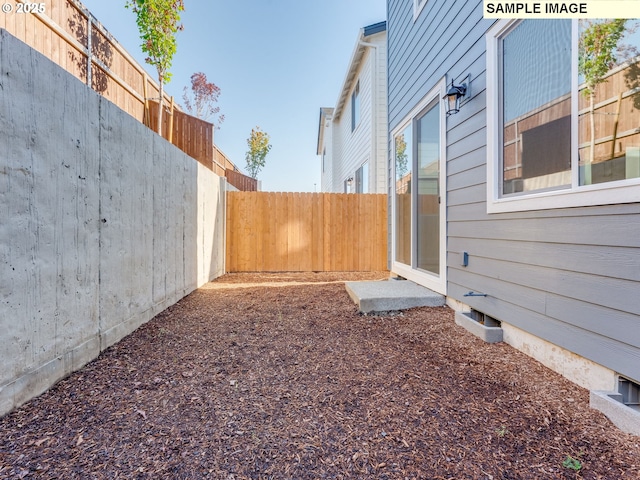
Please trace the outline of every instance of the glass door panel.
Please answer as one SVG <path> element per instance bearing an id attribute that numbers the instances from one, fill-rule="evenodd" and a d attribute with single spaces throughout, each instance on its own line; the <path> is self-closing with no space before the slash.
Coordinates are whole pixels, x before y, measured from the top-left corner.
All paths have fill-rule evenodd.
<path id="1" fill-rule="evenodd" d="M 411 266 L 411 208 L 412 200 L 411 196 L 412 160 L 412 127 L 410 125 L 394 138 L 395 162 L 395 252 L 395 261 Z"/>
<path id="2" fill-rule="evenodd" d="M 440 162 L 440 115 L 439 106 L 437 103 L 416 119 L 416 137 L 417 177 L 418 183 L 417 187 L 416 250 L 417 268 L 436 275 L 440 275 L 440 199 L 439 184 Z"/>

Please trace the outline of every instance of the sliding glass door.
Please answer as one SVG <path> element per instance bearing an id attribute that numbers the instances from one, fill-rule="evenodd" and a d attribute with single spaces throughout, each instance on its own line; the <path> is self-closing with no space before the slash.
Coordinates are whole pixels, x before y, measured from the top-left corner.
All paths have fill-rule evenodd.
<path id="1" fill-rule="evenodd" d="M 440 101 L 444 83 L 430 93 L 414 110 L 402 125 L 393 133 L 393 145 L 395 193 L 393 199 L 393 272 L 442 293 L 446 293 L 445 265 L 446 257 L 446 209 L 444 194 L 445 171 L 444 120 Z"/>

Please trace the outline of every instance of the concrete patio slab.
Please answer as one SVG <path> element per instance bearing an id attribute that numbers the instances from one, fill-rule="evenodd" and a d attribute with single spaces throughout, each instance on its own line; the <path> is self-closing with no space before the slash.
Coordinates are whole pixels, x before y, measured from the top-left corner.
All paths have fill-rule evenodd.
<path id="1" fill-rule="evenodd" d="M 345 282 L 347 292 L 363 313 L 381 312 L 403 310 L 415 307 L 426 306 L 442 306 L 446 303 L 444 296 L 408 280 L 389 279 L 382 281 Z"/>

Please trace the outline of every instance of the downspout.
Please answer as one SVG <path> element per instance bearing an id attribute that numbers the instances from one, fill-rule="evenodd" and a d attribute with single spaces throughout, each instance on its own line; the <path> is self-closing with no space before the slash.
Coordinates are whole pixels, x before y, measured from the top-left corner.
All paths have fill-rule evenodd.
<path id="1" fill-rule="evenodd" d="M 371 84 L 371 88 L 372 136 L 372 146 L 370 164 L 370 172 L 374 170 L 374 191 L 377 192 L 378 169 L 377 146 L 378 125 L 377 124 L 377 112 L 376 105 L 377 101 L 378 77 L 377 73 L 378 51 L 378 45 L 362 41 L 358 41 L 359 45 L 370 48 L 374 50 L 372 65 Z M 369 189 L 371 192 L 371 182 L 369 177 Z M 375 164 L 375 169 L 371 167 Z M 369 175 L 371 178 L 371 173 Z"/>

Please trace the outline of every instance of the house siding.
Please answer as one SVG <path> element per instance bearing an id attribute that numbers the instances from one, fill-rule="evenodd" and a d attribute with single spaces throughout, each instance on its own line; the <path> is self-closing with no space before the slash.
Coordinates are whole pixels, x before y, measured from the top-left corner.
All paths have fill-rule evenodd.
<path id="1" fill-rule="evenodd" d="M 449 297 L 608 368 L 635 381 L 640 381 L 640 303 L 637 298 L 640 287 L 640 203 L 495 214 L 487 214 L 486 47 L 485 34 L 493 22 L 482 18 L 482 2 L 456 2 L 456 9 L 443 0 L 430 0 L 415 23 L 411 2 L 390 0 L 388 10 L 389 131 L 393 130 L 429 90 L 442 78 L 458 80 L 470 72 L 472 98 L 459 113 L 447 119 L 447 293 Z M 461 252 L 469 252 L 469 266 L 460 266 Z M 463 297 L 469 291 L 485 293 L 488 297 Z"/>
<path id="2" fill-rule="evenodd" d="M 336 125 L 338 141 L 336 143 L 337 150 L 334 158 L 339 160 L 334 165 L 334 191 L 339 192 L 343 191 L 343 183 L 349 176 L 354 176 L 355 172 L 362 164 L 370 159 L 371 146 L 372 110 L 371 97 L 372 93 L 371 74 L 371 56 L 368 51 L 350 91 L 349 98 Z M 355 129 L 351 131 L 352 121 L 351 95 L 359 81 L 360 109 L 360 120 Z"/>
<path id="3" fill-rule="evenodd" d="M 373 147 L 372 156 L 376 161 L 371 163 L 370 174 L 370 184 L 372 193 L 385 193 L 387 188 L 387 77 L 387 47 L 386 42 L 380 42 L 377 51 L 377 60 L 375 65 L 376 73 L 375 77 L 377 84 L 376 90 L 377 94 L 373 100 L 375 103 L 375 110 L 376 134 L 373 140 L 375 143 Z"/>
<path id="4" fill-rule="evenodd" d="M 358 38 L 363 41 L 376 47 L 356 45 L 356 50 L 362 50 L 362 59 L 358 63 L 352 63 L 350 67 L 357 69 L 353 78 L 343 88 L 350 88 L 346 100 L 339 99 L 331 125 L 324 133 L 324 143 L 331 152 L 331 168 L 326 169 L 322 177 L 323 183 L 323 191 L 344 192 L 344 181 L 351 177 L 355 177 L 355 173 L 364 163 L 368 163 L 368 188 L 370 193 L 385 193 L 387 188 L 387 92 L 386 88 L 387 76 L 386 24 L 384 29 L 377 33 Z M 356 128 L 352 131 L 351 95 L 359 81 L 360 119 Z"/>

